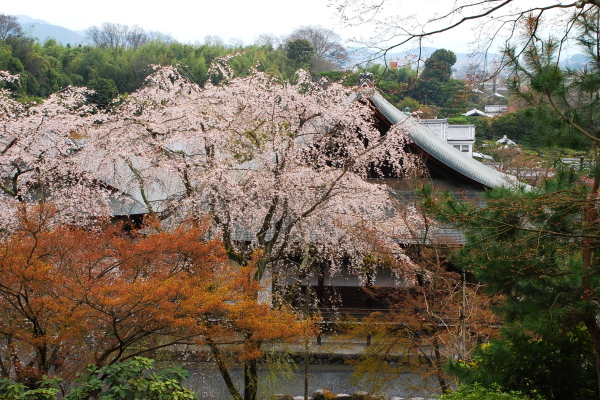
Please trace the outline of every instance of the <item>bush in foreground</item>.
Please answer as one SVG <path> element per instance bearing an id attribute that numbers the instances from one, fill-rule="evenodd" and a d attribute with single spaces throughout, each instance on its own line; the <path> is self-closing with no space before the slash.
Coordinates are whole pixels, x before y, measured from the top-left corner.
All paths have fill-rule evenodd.
<path id="1" fill-rule="evenodd" d="M 187 371 L 177 367 L 156 371 L 153 360 L 136 356 L 134 359 L 99 368 L 93 365 L 88 366 L 87 372 L 79 377 L 77 385 L 64 396 L 64 400 L 112 399 L 127 400 L 139 399 L 152 400 L 193 400 L 198 398 L 196 394 L 182 386 L 181 382 L 189 376 Z M 0 378 L 0 398 L 4 400 L 56 400 L 60 391 L 59 380 L 44 376 L 43 380 L 37 383 L 35 388 L 29 388 L 23 384 L 4 378 Z"/>
<path id="2" fill-rule="evenodd" d="M 542 397 L 537 396 L 533 398 L 516 391 L 502 392 L 498 386 L 487 388 L 477 384 L 471 386 L 462 386 L 457 390 L 441 396 L 440 400 L 542 400 Z"/>

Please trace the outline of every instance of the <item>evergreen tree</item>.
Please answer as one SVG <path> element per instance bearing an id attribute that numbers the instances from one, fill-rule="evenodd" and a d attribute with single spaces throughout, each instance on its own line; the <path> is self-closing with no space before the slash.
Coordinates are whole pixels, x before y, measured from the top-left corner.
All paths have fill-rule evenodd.
<path id="1" fill-rule="evenodd" d="M 452 67 L 456 62 L 456 55 L 451 51 L 443 49 L 437 49 L 425 62 L 424 70 L 412 90 L 412 97 L 423 103 L 441 106 L 448 100 L 448 96 L 444 90 L 450 80 L 452 73 Z"/>
<path id="2" fill-rule="evenodd" d="M 286 45 L 286 53 L 288 58 L 295 68 L 306 68 L 310 67 L 311 61 L 313 57 L 314 50 L 309 41 L 305 39 L 297 39 L 289 41 Z"/>
<path id="3" fill-rule="evenodd" d="M 115 84 L 112 80 L 102 78 L 98 78 L 89 82 L 88 88 L 93 90 L 95 92 L 89 96 L 89 101 L 90 101 L 98 105 L 99 108 L 107 108 L 118 95 L 118 90 Z"/>
<path id="4" fill-rule="evenodd" d="M 596 316 L 600 314 L 600 282 L 597 245 L 597 239 L 600 235 L 600 222 L 597 217 L 589 215 L 593 195 L 589 180 L 583 179 L 571 170 L 559 172 L 557 177 L 531 189 L 512 190 L 504 188 L 497 189 L 486 194 L 484 207 L 480 203 L 458 202 L 448 196 L 439 204 L 426 203 L 439 217 L 466 230 L 468 245 L 453 255 L 452 260 L 455 264 L 474 273 L 476 278 L 485 284 L 488 294 L 505 299 L 496 307 L 508 326 L 500 340 L 484 346 L 474 358 L 475 365 L 461 362 L 454 367 L 466 381 L 488 384 L 497 383 L 507 389 L 531 392 L 542 391 L 550 398 L 566 398 L 557 394 L 567 391 L 575 398 L 582 398 L 596 391 L 594 348 L 593 342 L 598 338 Z"/>
<path id="5" fill-rule="evenodd" d="M 576 172 L 572 169 L 557 170 L 554 178 L 546 180 L 536 187 L 502 188 L 486 193 L 484 202 L 469 203 L 445 196 L 437 202 L 428 190 L 423 190 L 424 204 L 441 219 L 465 229 L 468 244 L 455 254 L 453 259 L 456 264 L 473 272 L 491 294 L 503 296 L 497 310 L 504 318 L 508 328 L 499 341 L 481 349 L 475 373 L 469 375 L 471 380 L 489 384 L 494 381 L 511 389 L 543 391 L 549 398 L 597 398 L 600 384 L 600 215 L 598 196 L 600 185 L 600 164 L 599 160 L 600 132 L 598 107 L 600 83 L 600 64 L 597 49 L 600 31 L 599 18 L 597 13 L 578 16 L 571 22 L 580 32 L 580 42 L 590 59 L 588 67 L 582 71 L 563 70 L 558 65 L 560 43 L 551 39 L 545 42 L 532 40 L 539 21 L 533 17 L 527 21 L 525 37 L 531 39 L 522 55 L 513 47 L 506 50 L 513 69 L 511 86 L 515 94 L 545 116 L 546 123 L 579 141 L 583 138 L 594 147 L 594 156 L 584 171 Z M 525 366 L 528 359 L 536 360 L 529 368 L 515 369 L 515 365 Z M 562 364 L 547 361 L 564 353 Z M 568 387 L 570 395 L 565 394 L 564 387 Z M 595 379 L 589 380 L 591 369 Z M 566 384 L 560 377 L 568 377 Z"/>

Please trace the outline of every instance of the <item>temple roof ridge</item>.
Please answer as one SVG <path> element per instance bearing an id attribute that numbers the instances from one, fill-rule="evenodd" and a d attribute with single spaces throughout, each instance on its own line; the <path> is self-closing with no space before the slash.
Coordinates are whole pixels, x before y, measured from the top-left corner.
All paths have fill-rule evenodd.
<path id="1" fill-rule="evenodd" d="M 519 181 L 515 176 L 503 173 L 484 164 L 470 157 L 466 157 L 459 151 L 445 141 L 432 134 L 426 126 L 420 125 L 416 119 L 399 110 L 385 99 L 382 95 L 375 91 L 369 98 L 376 108 L 388 121 L 392 125 L 401 124 L 405 126 L 408 137 L 412 142 L 434 160 L 461 175 L 467 179 L 487 188 L 506 187 L 523 187 L 528 188 L 529 186 Z"/>

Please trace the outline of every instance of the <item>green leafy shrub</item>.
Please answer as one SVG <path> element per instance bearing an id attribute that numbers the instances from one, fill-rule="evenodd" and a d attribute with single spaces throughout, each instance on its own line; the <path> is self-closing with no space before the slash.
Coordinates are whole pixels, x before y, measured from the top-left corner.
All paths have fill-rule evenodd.
<path id="1" fill-rule="evenodd" d="M 42 381 L 38 383 L 38 387 L 33 389 L 29 388 L 24 384 L 15 382 L 7 378 L 0 378 L 0 399 L 5 400 L 56 400 L 57 396 L 60 391 L 59 384 L 60 380 L 51 378 L 44 376 Z"/>
<path id="2" fill-rule="evenodd" d="M 93 365 L 88 366 L 88 371 L 78 379 L 79 385 L 71 390 L 64 400 L 86 400 L 91 397 L 106 400 L 112 399 L 129 400 L 143 399 L 148 400 L 190 400 L 197 399 L 197 395 L 182 386 L 181 382 L 190 375 L 187 371 L 177 366 L 160 371 L 155 371 L 154 361 L 146 358 L 136 357 L 130 361 L 118 363 L 100 368 Z"/>
<path id="3" fill-rule="evenodd" d="M 174 367 L 159 371 L 155 369 L 153 360 L 137 357 L 129 361 L 122 362 L 100 368 L 94 365 L 88 365 L 86 374 L 81 374 L 77 380 L 76 385 L 64 396 L 64 400 L 86 400 L 90 399 L 107 400 L 193 400 L 198 399 L 197 395 L 186 388 L 180 383 L 190 375 L 187 371 L 178 367 Z M 0 400 L 56 400 L 60 389 L 59 384 L 60 380 L 44 376 L 34 389 L 29 388 L 25 385 L 6 378 L 0 378 Z"/>
<path id="4" fill-rule="evenodd" d="M 497 386 L 487 388 L 476 384 L 472 386 L 462 386 L 457 390 L 441 396 L 440 400 L 532 400 L 530 399 L 542 400 L 542 398 L 537 396 L 533 398 L 516 391 L 504 392 Z"/>

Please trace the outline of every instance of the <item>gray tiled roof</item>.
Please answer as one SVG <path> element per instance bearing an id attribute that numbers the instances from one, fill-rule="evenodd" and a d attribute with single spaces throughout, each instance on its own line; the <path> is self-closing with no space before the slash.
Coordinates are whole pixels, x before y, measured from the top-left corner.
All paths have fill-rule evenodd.
<path id="1" fill-rule="evenodd" d="M 177 178 L 177 172 L 172 170 L 165 171 L 148 165 L 140 158 L 133 156 L 128 158 L 132 167 L 139 171 L 144 180 L 143 185 L 138 182 L 135 174 L 125 161 L 119 158 L 112 159 L 105 155 L 99 155 L 97 159 L 89 161 L 90 172 L 94 173 L 98 179 L 108 186 L 116 190 L 121 196 L 113 196 L 109 201 L 114 215 L 123 215 L 146 214 L 150 211 L 145 201 L 144 196 L 155 212 L 162 212 L 166 210 L 169 201 L 179 198 L 185 191 L 182 181 Z M 100 163 L 110 160 L 110 168 L 100 168 Z"/>
<path id="2" fill-rule="evenodd" d="M 483 164 L 478 161 L 466 156 L 441 139 L 430 133 L 426 127 L 419 125 L 415 119 L 397 109 L 382 96 L 376 92 L 369 97 L 375 106 L 392 125 L 400 124 L 406 127 L 406 131 L 411 141 L 432 157 L 449 168 L 470 179 L 486 187 L 491 188 L 503 186 L 524 186 L 526 185 L 518 181 L 516 177 L 502 173 Z"/>

